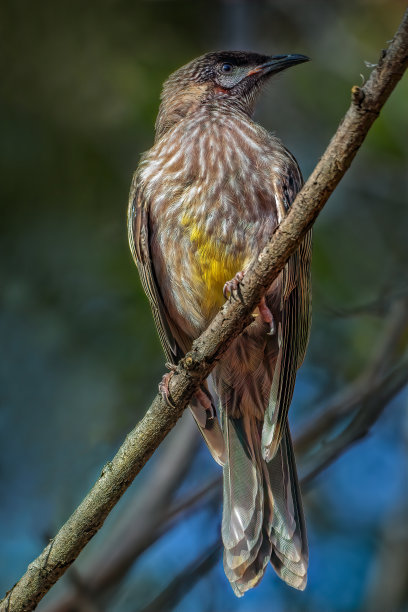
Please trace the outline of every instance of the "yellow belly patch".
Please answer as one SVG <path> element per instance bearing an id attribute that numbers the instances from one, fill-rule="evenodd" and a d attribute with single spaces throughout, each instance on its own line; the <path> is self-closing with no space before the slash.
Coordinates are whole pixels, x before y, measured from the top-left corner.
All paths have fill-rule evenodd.
<path id="1" fill-rule="evenodd" d="M 192 259 L 192 271 L 193 281 L 197 286 L 202 288 L 201 303 L 204 311 L 209 312 L 215 308 L 219 308 L 224 302 L 223 289 L 225 282 L 232 279 L 238 271 L 242 270 L 247 259 L 245 255 L 242 251 L 235 254 L 227 253 L 226 244 L 211 237 L 188 215 L 184 214 L 181 221 L 182 225 L 188 230 L 190 241 L 194 246 L 194 255 Z"/>

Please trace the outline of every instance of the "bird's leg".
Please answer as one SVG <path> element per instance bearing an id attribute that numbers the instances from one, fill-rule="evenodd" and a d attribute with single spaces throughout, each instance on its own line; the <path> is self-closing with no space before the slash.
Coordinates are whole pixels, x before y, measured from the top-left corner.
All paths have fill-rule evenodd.
<path id="1" fill-rule="evenodd" d="M 267 335 L 274 335 L 276 331 L 276 327 L 274 318 L 269 308 L 266 303 L 265 297 L 262 298 L 258 306 L 259 313 L 261 316 L 262 320 L 270 326 L 270 330 Z M 244 278 L 245 272 L 243 271 L 239 271 L 232 280 L 226 282 L 223 289 L 223 294 L 226 300 L 229 294 L 234 298 L 234 292 L 238 291 L 239 286 L 243 284 L 242 282 Z"/>
<path id="2" fill-rule="evenodd" d="M 172 377 L 173 376 L 177 366 L 174 364 L 168 362 L 164 365 L 171 371 L 163 375 L 162 379 L 158 386 L 159 392 L 162 396 L 166 404 L 174 409 L 175 405 L 171 398 L 169 388 L 169 384 Z"/>
<path id="3" fill-rule="evenodd" d="M 223 291 L 224 298 L 227 299 L 229 293 L 231 297 L 235 297 L 234 294 L 238 289 L 244 278 L 245 272 L 243 271 L 239 271 L 234 277 L 234 278 L 228 281 L 224 284 Z"/>
<path id="4" fill-rule="evenodd" d="M 258 309 L 261 316 L 262 320 L 270 326 L 270 330 L 267 335 L 274 335 L 276 331 L 276 327 L 274 318 L 272 313 L 266 303 L 265 297 L 263 296 L 258 306 Z"/>
<path id="5" fill-rule="evenodd" d="M 211 398 L 210 394 L 204 388 L 201 387 L 195 392 L 194 396 L 201 405 L 205 410 L 207 415 L 207 418 L 211 420 L 216 417 L 216 411 Z"/>

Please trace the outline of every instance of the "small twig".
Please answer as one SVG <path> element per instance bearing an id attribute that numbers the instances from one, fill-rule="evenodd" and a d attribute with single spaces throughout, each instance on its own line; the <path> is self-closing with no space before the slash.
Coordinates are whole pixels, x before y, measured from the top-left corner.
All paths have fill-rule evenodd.
<path id="1" fill-rule="evenodd" d="M 309 482 L 328 466 L 336 460 L 338 456 L 354 443 L 364 437 L 369 431 L 391 399 L 408 384 L 408 355 L 395 368 L 381 379 L 375 387 L 370 397 L 370 404 L 364 398 L 354 417 L 345 429 L 332 439 L 322 441 L 318 448 L 309 461 L 311 465 L 306 468 L 301 480 L 302 484 L 307 486 Z"/>
<path id="2" fill-rule="evenodd" d="M 182 515 L 184 516 L 186 512 L 199 503 L 203 498 L 216 493 L 221 495 L 222 476 L 219 475 L 214 478 L 184 499 L 180 500 L 177 504 L 170 508 L 164 519 L 169 522 L 175 521 Z"/>
<path id="3" fill-rule="evenodd" d="M 370 578 L 367 584 L 366 592 L 361 609 L 366 612 L 382 612 L 386 610 L 402 610 L 406 607 L 408 576 L 407 552 L 408 548 L 408 524 L 406 518 L 408 514 L 408 507 L 406 495 L 402 504 L 399 496 L 397 505 L 390 511 L 383 522 L 382 529 L 377 538 L 377 549 L 378 553 L 372 569 Z M 406 430 L 406 435 L 404 436 L 405 458 L 408 459 L 408 431 L 406 427 L 408 423 L 407 414 L 402 425 Z M 403 467 L 403 477 L 406 484 L 408 473 L 407 467 L 408 463 L 405 459 Z"/>
<path id="4" fill-rule="evenodd" d="M 83 610 L 87 612 L 105 612 L 103 608 L 96 602 L 96 594 L 91 591 L 88 586 L 74 566 L 69 569 L 67 573 L 74 589 L 75 595 L 75 605 L 79 610 Z"/>
<path id="5" fill-rule="evenodd" d="M 296 450 L 300 453 L 304 453 L 321 439 L 322 435 L 326 435 L 335 425 L 357 409 L 363 401 L 368 401 L 374 391 L 382 382 L 382 375 L 385 370 L 389 371 L 398 361 L 398 350 L 401 339 L 408 330 L 408 299 L 405 297 L 395 301 L 391 308 L 382 333 L 374 350 L 371 358 L 361 375 L 343 391 L 336 395 L 329 404 L 321 410 L 317 416 L 306 425 L 297 439 Z"/>
<path id="6" fill-rule="evenodd" d="M 151 602 L 139 612 L 154 612 L 170 610 L 193 588 L 198 581 L 204 577 L 207 572 L 211 570 L 218 561 L 220 557 L 219 552 L 222 545 L 221 537 L 196 559 L 171 581 L 169 585 Z"/>

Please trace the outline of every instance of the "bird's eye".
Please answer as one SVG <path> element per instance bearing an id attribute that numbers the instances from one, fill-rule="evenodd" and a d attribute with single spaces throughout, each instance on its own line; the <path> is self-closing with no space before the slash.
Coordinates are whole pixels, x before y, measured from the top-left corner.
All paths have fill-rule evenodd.
<path id="1" fill-rule="evenodd" d="M 222 72 L 227 73 L 231 72 L 233 68 L 232 64 L 228 63 L 224 63 L 222 66 Z"/>

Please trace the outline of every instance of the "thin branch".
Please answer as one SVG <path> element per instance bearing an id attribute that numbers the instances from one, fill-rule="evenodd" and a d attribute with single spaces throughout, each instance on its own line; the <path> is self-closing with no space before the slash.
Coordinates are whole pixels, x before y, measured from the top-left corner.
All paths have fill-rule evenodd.
<path id="1" fill-rule="evenodd" d="M 169 443 L 163 448 L 158 461 L 154 463 L 148 480 L 139 494 L 131 502 L 115 524 L 108 537 L 84 562 L 70 568 L 66 575 L 72 582 L 71 588 L 50 602 L 44 607 L 44 612 L 69 612 L 75 609 L 82 609 L 80 601 L 83 596 L 85 584 L 88 598 L 100 601 L 100 595 L 118 583 L 134 562 L 163 532 L 168 522 L 169 506 L 176 491 L 188 471 L 199 440 L 198 432 L 193 419 L 186 414 L 177 427 Z M 177 502 L 173 506 L 179 506 Z"/>
<path id="2" fill-rule="evenodd" d="M 320 441 L 323 435 L 327 435 L 328 431 L 347 416 L 357 410 L 363 401 L 370 401 L 374 391 L 382 382 L 382 375 L 397 363 L 396 355 L 400 348 L 401 340 L 408 330 L 408 298 L 404 297 L 395 301 L 392 305 L 383 330 L 373 351 L 370 360 L 359 377 L 344 390 L 334 396 L 328 404 L 320 411 L 316 417 L 305 426 L 296 441 L 296 451 L 303 453 Z"/>
<path id="3" fill-rule="evenodd" d="M 408 538 L 408 524 L 406 518 L 408 514 L 408 506 L 405 491 L 400 491 L 404 497 L 403 504 L 399 495 L 398 504 L 394 506 L 385 518 L 377 543 L 378 554 L 370 573 L 365 595 L 361 609 L 367 612 L 382 612 L 386 610 L 406 610 L 406 605 L 408 593 L 408 567 L 407 560 Z M 402 426 L 406 433 L 403 437 L 406 457 L 408 453 L 408 430 L 406 426 L 408 422 L 406 414 Z M 403 474 L 404 482 L 407 482 L 408 472 L 407 468 L 408 462 L 403 463 Z"/>
<path id="4" fill-rule="evenodd" d="M 222 546 L 221 538 L 220 538 L 200 555 L 180 573 L 176 575 L 170 583 L 148 605 L 141 610 L 141 612 L 156 612 L 160 610 L 162 612 L 172 610 L 177 604 L 195 585 L 200 580 L 215 566 L 220 557 L 219 552 Z"/>
<path id="5" fill-rule="evenodd" d="M 379 381 L 372 390 L 369 405 L 366 398 L 362 399 L 360 406 L 350 423 L 338 434 L 330 440 L 323 440 L 312 457 L 309 465 L 301 479 L 302 484 L 307 486 L 312 479 L 334 461 L 351 445 L 365 436 L 376 421 L 392 398 L 396 396 L 408 383 L 408 355 L 399 364 Z"/>
<path id="6" fill-rule="evenodd" d="M 344 430 L 325 443 L 325 453 L 318 452 L 314 457 L 313 475 L 310 467 L 306 474 L 300 479 L 302 487 L 307 488 L 315 476 L 332 464 L 335 460 L 355 442 L 361 440 L 369 431 L 389 403 L 408 383 L 408 359 L 404 358 L 392 371 L 388 371 L 371 390 L 370 394 L 361 399 L 353 405 L 356 412 L 356 416 L 351 427 L 347 428 L 348 432 L 345 436 Z M 193 492 L 187 495 L 165 515 L 164 520 L 173 522 L 182 517 L 203 500 L 207 501 L 221 492 L 222 476 L 217 476 Z M 300 435 L 294 441 L 295 450 L 298 450 Z"/>
<path id="7" fill-rule="evenodd" d="M 407 561 L 408 539 L 408 526 L 406 518 L 408 514 L 408 508 L 406 504 L 401 510 L 395 511 L 388 516 L 378 537 L 380 542 L 375 544 L 379 555 L 369 573 L 368 589 L 360 609 L 364 612 L 382 612 L 386 610 L 401 611 L 407 610 L 408 588 L 408 565 Z"/>
<path id="8" fill-rule="evenodd" d="M 200 439 L 194 422 L 187 413 L 180 423 L 170 444 L 164 449 L 159 461 L 154 464 L 153 472 L 143 491 L 124 517 L 112 532 L 107 540 L 91 558 L 82 572 L 83 580 L 87 582 L 89 590 L 98 593 L 102 588 L 106 589 L 117 582 L 127 571 L 136 557 L 140 555 L 151 543 L 151 534 L 159 529 L 167 513 L 168 506 L 172 501 L 173 496 L 189 469 Z"/>
<path id="9" fill-rule="evenodd" d="M 165 516 L 165 520 L 172 523 L 178 520 L 181 516 L 185 516 L 186 512 L 189 511 L 196 506 L 205 497 L 212 499 L 213 495 L 221 495 L 221 490 L 220 486 L 222 483 L 222 476 L 218 475 L 187 496 L 169 509 L 168 513 Z"/>
<path id="10" fill-rule="evenodd" d="M 143 419 L 128 436 L 112 461 L 105 466 L 99 479 L 83 501 L 40 555 L 29 566 L 25 574 L 0 603 L 0 612 L 32 611 L 44 595 L 73 562 L 80 552 L 102 525 L 110 511 L 180 417 L 197 387 L 210 373 L 216 362 L 232 342 L 252 320 L 252 314 L 267 287 L 272 283 L 296 249 L 348 168 L 385 102 L 402 76 L 408 64 L 408 10 L 387 50 L 383 51 L 376 67 L 364 87 L 353 86 L 351 105 L 327 149 L 279 227 L 251 270 L 247 272 L 241 300 L 227 302 L 204 333 L 195 342 L 192 349 L 179 364 L 170 384 L 170 391 L 176 407 L 172 408 L 165 404 L 161 396 L 157 396 Z"/>

